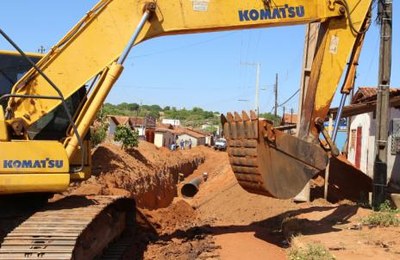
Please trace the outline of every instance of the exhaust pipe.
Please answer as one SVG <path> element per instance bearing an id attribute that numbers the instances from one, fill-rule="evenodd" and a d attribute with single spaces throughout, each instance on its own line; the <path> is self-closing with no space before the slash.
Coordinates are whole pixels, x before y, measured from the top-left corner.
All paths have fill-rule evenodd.
<path id="1" fill-rule="evenodd" d="M 195 196 L 197 193 L 199 189 L 200 184 L 204 181 L 204 177 L 200 176 L 193 179 L 189 182 L 184 184 L 181 189 L 181 194 L 185 197 L 191 198 Z"/>

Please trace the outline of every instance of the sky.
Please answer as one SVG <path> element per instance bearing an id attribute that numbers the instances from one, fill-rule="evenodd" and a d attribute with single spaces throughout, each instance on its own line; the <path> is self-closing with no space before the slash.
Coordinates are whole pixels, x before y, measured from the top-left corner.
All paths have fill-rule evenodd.
<path id="1" fill-rule="evenodd" d="M 194 107 L 200 107 L 206 110 L 224 113 L 231 111 L 251 110 L 255 108 L 256 78 L 256 64 L 260 63 L 259 86 L 259 112 L 272 112 L 274 104 L 274 91 L 275 75 L 278 74 L 278 104 L 286 102 L 284 106 L 287 113 L 292 109 L 296 114 L 298 105 L 298 95 L 287 101 L 299 88 L 302 62 L 305 25 L 296 26 L 232 31 L 161 37 L 146 41 L 134 47 L 125 64 L 124 72 L 109 94 L 106 102 L 117 104 L 122 102 L 135 103 L 146 105 L 158 104 L 162 107 L 169 106 L 190 109 Z M 37 52 L 41 45 L 48 51 L 76 23 L 96 4 L 98 0 L 39 0 L 35 1 L 25 0 L 15 0 L 11 1 L 3 1 L 0 11 L 0 27 L 26 52 Z M 379 26 L 374 22 L 367 33 L 358 68 L 356 86 L 376 86 L 378 81 Z M 400 31 L 397 16 L 400 10 L 400 3 L 393 0 L 393 53 L 391 86 L 400 87 L 399 63 L 400 55 L 398 46 Z M 0 41 L 0 49 L 13 50 L 3 37 Z M 331 106 L 337 105 L 339 99 L 337 94 Z M 278 114 L 282 114 L 283 106 L 278 108 Z"/>

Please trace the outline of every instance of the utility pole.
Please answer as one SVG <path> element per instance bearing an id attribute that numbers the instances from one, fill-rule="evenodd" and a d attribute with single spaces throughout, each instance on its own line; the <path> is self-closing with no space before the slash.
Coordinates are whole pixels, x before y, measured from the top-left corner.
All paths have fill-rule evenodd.
<path id="1" fill-rule="evenodd" d="M 373 175 L 372 206 L 374 210 L 378 210 L 380 205 L 385 201 L 386 197 L 387 173 L 387 161 L 388 139 L 389 91 L 391 71 L 392 28 L 392 0 L 378 0 L 378 17 L 381 23 L 380 33 L 381 39 L 380 38 L 379 76 L 376 115 L 376 128 L 375 151 L 375 158 Z"/>
<path id="2" fill-rule="evenodd" d="M 294 112 L 292 107 L 290 110 L 290 124 L 293 124 L 293 114 Z"/>
<path id="3" fill-rule="evenodd" d="M 274 115 L 275 117 L 277 116 L 278 102 L 278 75 L 276 72 L 276 78 L 274 87 L 275 99 L 274 111 Z"/>

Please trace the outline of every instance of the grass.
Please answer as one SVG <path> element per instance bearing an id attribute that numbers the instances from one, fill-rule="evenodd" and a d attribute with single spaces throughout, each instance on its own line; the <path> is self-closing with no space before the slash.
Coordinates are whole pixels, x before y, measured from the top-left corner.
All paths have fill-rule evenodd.
<path id="1" fill-rule="evenodd" d="M 390 201 L 386 201 L 380 205 L 379 210 L 379 211 L 371 213 L 371 214 L 363 219 L 362 220 L 362 224 L 370 226 L 376 226 L 385 227 L 394 226 L 396 227 L 400 225 L 400 220 L 398 215 L 400 214 L 400 210 L 398 209 L 393 209 L 390 205 Z"/>
<path id="2" fill-rule="evenodd" d="M 289 251 L 288 258 L 290 260 L 332 260 L 336 259 L 323 245 L 319 244 L 307 244 L 303 247 L 294 247 Z"/>

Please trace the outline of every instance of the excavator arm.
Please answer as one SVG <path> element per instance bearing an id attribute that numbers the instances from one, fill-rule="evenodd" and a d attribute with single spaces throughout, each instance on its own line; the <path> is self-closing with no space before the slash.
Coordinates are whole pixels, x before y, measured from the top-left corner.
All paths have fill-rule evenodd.
<path id="1" fill-rule="evenodd" d="M 29 128 L 40 128 L 39 122 L 50 115 L 58 107 L 71 97 L 89 82 L 90 86 L 87 98 L 83 99 L 80 109 L 70 116 L 71 125 L 62 141 L 64 146 L 44 151 L 43 157 L 54 157 L 53 154 L 66 154 L 69 166 L 78 153 L 85 157 L 82 147 L 82 136 L 85 136 L 98 110 L 121 73 L 126 56 L 134 45 L 154 37 L 167 35 L 305 24 L 318 21 L 322 23 L 318 48 L 311 74 L 311 79 L 306 96 L 307 104 L 301 112 L 302 118 L 297 137 L 288 137 L 278 138 L 277 131 L 267 124 L 262 126 L 254 115 L 229 117 L 224 121 L 230 147 L 228 151 L 232 152 L 235 144 L 239 153 L 237 161 L 231 161 L 232 167 L 239 166 L 245 172 L 239 172 L 244 182 L 258 186 L 252 191 L 275 197 L 283 198 L 292 196 L 317 172 L 324 168 L 326 164 L 325 152 L 318 143 L 319 130 L 315 122 L 325 117 L 345 66 L 367 17 L 371 3 L 370 0 L 273 0 L 244 1 L 202 0 L 159 0 L 155 1 L 133 0 L 100 0 L 86 16 L 27 73 L 15 84 L 11 91 L 4 119 L 0 119 L 11 131 L 11 137 L 2 138 L 0 145 L 9 149 L 14 146 L 10 139 L 16 138 L 23 139 L 26 145 L 30 145 Z M 285 163 L 288 153 L 290 158 L 300 157 L 305 159 L 297 160 L 294 169 L 286 170 L 265 155 L 274 151 L 280 151 L 275 156 L 282 159 L 279 163 Z M 257 177 L 245 167 L 252 160 L 251 167 L 256 169 L 261 178 Z M 247 140 L 251 143 L 250 153 L 257 153 L 255 158 L 244 152 L 248 147 Z M 43 169 L 31 171 L 38 174 L 42 171 L 51 173 L 55 171 L 44 166 Z M 278 140 L 291 139 L 282 150 Z M 15 171 L 14 167 L 2 168 L 0 173 Z M 19 161 L 23 162 L 26 156 L 18 154 Z M 80 170 L 74 170 L 70 167 L 69 171 L 79 174 Z M 54 161 L 65 161 L 64 155 Z M 8 160 L 10 164 L 2 166 L 13 166 L 14 161 Z M 267 150 L 256 150 L 267 145 Z M 241 127 L 239 122 L 243 122 L 247 127 Z M 293 180 L 297 185 L 289 185 Z M 264 174 L 266 168 L 270 173 Z M 32 162 L 26 159 L 27 164 Z"/>

